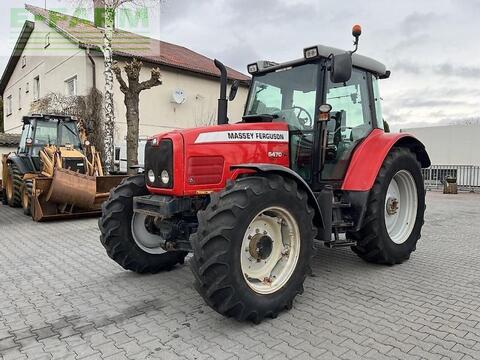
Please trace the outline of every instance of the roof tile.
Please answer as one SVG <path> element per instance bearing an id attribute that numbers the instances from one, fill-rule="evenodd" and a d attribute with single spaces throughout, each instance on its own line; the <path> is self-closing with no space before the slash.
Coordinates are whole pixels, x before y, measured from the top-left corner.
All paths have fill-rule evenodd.
<path id="1" fill-rule="evenodd" d="M 21 136 L 20 134 L 16 134 L 0 133 L 0 146 L 13 147 L 15 147 L 19 145 Z"/>

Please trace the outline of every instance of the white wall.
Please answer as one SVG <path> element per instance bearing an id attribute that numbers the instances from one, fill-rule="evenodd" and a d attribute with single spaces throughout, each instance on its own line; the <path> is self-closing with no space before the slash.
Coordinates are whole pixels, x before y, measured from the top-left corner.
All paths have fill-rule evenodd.
<path id="1" fill-rule="evenodd" d="M 84 51 L 40 21 L 36 21 L 34 30 L 31 35 L 22 55 L 26 56 L 26 66 L 22 67 L 22 58 L 17 64 L 4 92 L 5 102 L 9 95 L 12 95 L 12 114 L 8 115 L 6 111 L 4 112 L 5 132 L 10 133 L 21 133 L 21 117 L 30 113 L 30 106 L 34 99 L 34 78 L 40 76 L 40 98 L 52 92 L 65 94 L 65 80 L 73 76 L 77 76 L 77 95 L 86 95 L 91 83 L 91 78 L 87 82 L 87 58 Z M 19 89 L 23 89 L 21 103 L 19 101 Z M 50 45 L 45 47 L 47 34 L 50 40 Z M 26 91 L 28 82 L 28 94 Z"/>
<path id="2" fill-rule="evenodd" d="M 480 166 L 480 125 L 452 125 L 450 126 L 440 126 L 419 128 L 403 129 L 400 132 L 407 132 L 415 135 L 418 139 L 424 143 L 433 165 L 473 165 Z"/>
<path id="3" fill-rule="evenodd" d="M 140 96 L 140 137 L 147 137 L 159 133 L 177 129 L 204 126 L 216 123 L 217 101 L 219 96 L 220 86 L 219 79 L 195 75 L 187 72 L 161 66 L 162 85 L 143 91 Z M 127 129 L 126 122 L 126 108 L 124 104 L 124 96 L 120 89 L 118 82 L 115 79 L 114 98 L 116 125 L 116 140 L 124 141 Z M 248 87 L 241 86 L 234 101 L 229 103 L 228 114 L 231 121 L 241 121 L 248 93 Z M 96 64 L 97 84 L 103 84 L 103 60 L 97 56 L 95 60 Z M 172 93 L 177 89 L 182 89 L 186 96 L 186 101 L 182 104 L 172 103 Z M 140 81 L 149 80 L 152 66 L 145 63 L 141 73 Z M 123 77 L 127 83 L 126 75 L 123 71 Z M 123 68 L 124 62 L 118 64 Z M 98 89 L 103 90 L 100 85 Z"/>

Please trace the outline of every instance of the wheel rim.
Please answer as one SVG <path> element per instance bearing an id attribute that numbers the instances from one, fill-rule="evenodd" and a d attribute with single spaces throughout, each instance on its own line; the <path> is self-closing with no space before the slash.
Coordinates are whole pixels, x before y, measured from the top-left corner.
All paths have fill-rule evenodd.
<path id="1" fill-rule="evenodd" d="M 132 217 L 131 228 L 133 238 L 136 244 L 144 251 L 151 254 L 161 254 L 167 252 L 162 248 L 162 244 L 164 244 L 164 240 L 161 236 L 153 234 L 148 231 L 146 227 L 146 223 L 148 216 L 146 215 L 134 212 Z"/>
<path id="2" fill-rule="evenodd" d="M 300 251 L 300 233 L 298 225 L 291 213 L 284 209 L 279 207 L 270 207 L 258 213 L 251 222 L 247 228 L 243 238 L 241 252 L 241 269 L 245 280 L 249 287 L 256 292 L 262 294 L 271 294 L 282 288 L 288 281 L 292 275 L 298 262 Z"/>
<path id="3" fill-rule="evenodd" d="M 388 234 L 390 238 L 394 243 L 399 245 L 404 243 L 409 237 L 414 227 L 417 213 L 418 202 L 417 189 L 415 181 L 412 175 L 407 170 L 401 170 L 394 175 L 388 187 L 385 200 L 385 223 Z"/>

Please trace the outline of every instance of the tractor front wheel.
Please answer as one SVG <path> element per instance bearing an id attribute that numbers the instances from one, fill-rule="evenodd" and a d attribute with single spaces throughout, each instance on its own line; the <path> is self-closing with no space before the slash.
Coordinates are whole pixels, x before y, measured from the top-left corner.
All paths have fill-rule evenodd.
<path id="1" fill-rule="evenodd" d="M 7 204 L 12 207 L 21 207 L 21 189 L 23 180 L 22 179 L 22 175 L 18 167 L 14 163 L 8 164 L 7 180 L 5 186 L 5 196 Z"/>
<path id="2" fill-rule="evenodd" d="M 357 241 L 357 245 L 351 249 L 367 262 L 392 265 L 401 263 L 409 258 L 411 253 L 416 249 L 416 245 L 421 236 L 421 229 L 424 222 L 425 200 L 425 193 L 421 171 L 421 166 L 415 154 L 405 148 L 393 148 L 387 156 L 379 172 L 373 187 L 370 192 L 363 229 L 356 233 L 347 233 L 348 237 Z"/>
<path id="3" fill-rule="evenodd" d="M 161 241 L 160 236 L 150 233 L 147 229 L 148 217 L 133 212 L 133 197 L 148 195 L 143 174 L 127 178 L 111 192 L 109 199 L 102 206 L 102 216 L 99 220 L 99 226 L 101 233 L 101 242 L 110 257 L 125 269 L 140 273 L 156 273 L 163 270 L 169 270 L 179 263 L 183 263 L 187 253 L 183 251 L 165 251 L 158 245 Z"/>
<path id="4" fill-rule="evenodd" d="M 303 283 L 310 270 L 310 265 L 313 254 L 313 240 L 316 234 L 316 229 L 313 224 L 314 210 L 309 206 L 306 192 L 299 188 L 295 181 L 276 175 L 270 175 L 265 177 L 255 176 L 241 178 L 221 192 L 212 194 L 210 203 L 205 210 L 198 212 L 199 228 L 191 238 L 194 254 L 190 264 L 196 279 L 196 288 L 209 306 L 222 315 L 231 316 L 239 320 L 249 320 L 258 323 L 266 317 L 276 317 L 282 310 L 291 308 L 296 295 L 303 292 Z"/>

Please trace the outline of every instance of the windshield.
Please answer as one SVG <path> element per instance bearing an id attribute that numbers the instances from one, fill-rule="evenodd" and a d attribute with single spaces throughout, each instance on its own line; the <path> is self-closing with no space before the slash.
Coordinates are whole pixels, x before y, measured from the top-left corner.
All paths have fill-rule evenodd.
<path id="1" fill-rule="evenodd" d="M 276 71 L 258 75 L 254 77 L 246 110 L 246 115 L 270 115 L 274 116 L 274 121 L 286 121 L 293 129 L 312 129 L 315 112 L 315 107 L 318 77 L 318 64 L 311 63 L 294 67 L 282 69 Z"/>
<path id="2" fill-rule="evenodd" d="M 62 122 L 61 136 L 60 145 L 65 145 L 69 144 L 71 145 L 75 148 L 81 148 L 81 144 L 77 128 L 76 123 L 72 122 Z"/>
<path id="3" fill-rule="evenodd" d="M 64 146 L 68 144 L 73 146 L 75 148 L 81 148 L 81 145 L 76 124 L 75 122 L 60 122 L 57 120 L 50 120 L 48 121 L 37 121 L 35 130 L 34 147 L 40 149 L 47 145 L 51 145 Z"/>

